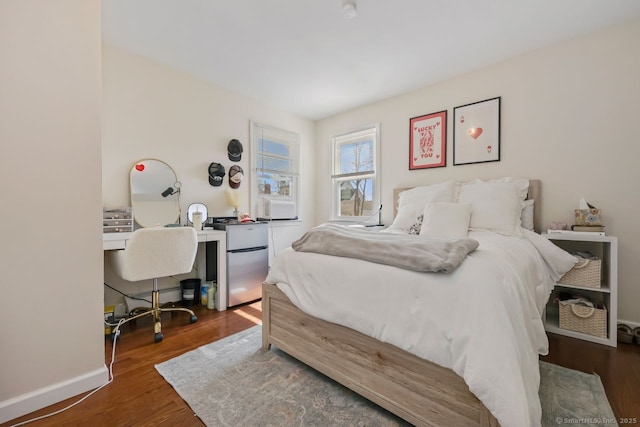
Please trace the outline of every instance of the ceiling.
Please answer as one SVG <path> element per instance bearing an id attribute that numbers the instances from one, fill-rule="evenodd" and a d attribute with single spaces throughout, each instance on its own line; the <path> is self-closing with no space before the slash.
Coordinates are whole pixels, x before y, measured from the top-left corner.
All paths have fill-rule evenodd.
<path id="1" fill-rule="evenodd" d="M 363 105 L 416 89 L 548 45 L 640 17 L 640 0 L 545 0 L 525 1 L 503 0 L 102 0 L 103 37 L 106 42 L 184 71 L 199 78 L 281 109 L 312 119 L 321 119 Z M 354 1 L 357 7 L 357 16 L 350 20 L 343 17 L 344 1 Z"/>

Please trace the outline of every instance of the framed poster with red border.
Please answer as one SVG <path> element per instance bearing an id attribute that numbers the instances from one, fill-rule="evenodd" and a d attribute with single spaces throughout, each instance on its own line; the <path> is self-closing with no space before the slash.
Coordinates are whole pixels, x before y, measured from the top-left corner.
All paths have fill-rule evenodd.
<path id="1" fill-rule="evenodd" d="M 447 110 L 416 117 L 410 119 L 409 170 L 442 167 L 446 167 L 446 162 Z"/>

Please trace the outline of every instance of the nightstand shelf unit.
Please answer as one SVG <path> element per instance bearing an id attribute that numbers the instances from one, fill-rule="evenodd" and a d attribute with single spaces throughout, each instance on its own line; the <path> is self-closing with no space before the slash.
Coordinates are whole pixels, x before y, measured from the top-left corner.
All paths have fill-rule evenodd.
<path id="1" fill-rule="evenodd" d="M 542 234 L 555 244 L 569 252 L 578 251 L 588 251 L 595 255 L 602 260 L 601 287 L 597 288 L 559 283 L 555 286 L 545 310 L 543 317 L 546 332 L 549 332 L 615 347 L 617 346 L 617 328 L 618 252 L 617 237 L 607 236 L 572 234 Z M 596 304 L 601 303 L 607 308 L 607 338 L 602 338 L 588 334 L 560 328 L 559 323 L 559 305 L 553 301 L 558 297 L 560 292 L 568 292 L 572 294 L 585 296 Z"/>

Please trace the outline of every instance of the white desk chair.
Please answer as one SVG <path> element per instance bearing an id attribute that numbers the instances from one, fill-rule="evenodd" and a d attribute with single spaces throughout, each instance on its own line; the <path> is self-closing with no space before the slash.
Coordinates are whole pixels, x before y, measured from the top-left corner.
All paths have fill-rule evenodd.
<path id="1" fill-rule="evenodd" d="M 146 311 L 126 319 L 125 323 L 148 315 L 153 316 L 154 320 L 155 342 L 159 342 L 163 339 L 160 316 L 162 312 L 175 311 L 183 311 L 191 314 L 190 323 L 197 322 L 197 317 L 192 310 L 180 307 L 160 308 L 159 303 L 158 278 L 191 272 L 197 251 L 197 233 L 192 227 L 170 227 L 168 228 L 145 228 L 136 230 L 128 241 L 124 250 L 115 250 L 108 253 L 115 271 L 119 276 L 128 281 L 136 281 L 153 279 L 152 306 Z"/>

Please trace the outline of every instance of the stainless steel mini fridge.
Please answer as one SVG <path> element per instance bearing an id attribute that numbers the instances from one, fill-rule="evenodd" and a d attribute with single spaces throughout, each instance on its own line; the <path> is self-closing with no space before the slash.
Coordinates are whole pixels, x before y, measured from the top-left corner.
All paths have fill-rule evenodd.
<path id="1" fill-rule="evenodd" d="M 268 223 L 238 223 L 228 222 L 214 224 L 214 228 L 226 231 L 227 235 L 227 306 L 230 307 L 259 299 L 262 295 L 262 284 L 268 273 Z"/>

